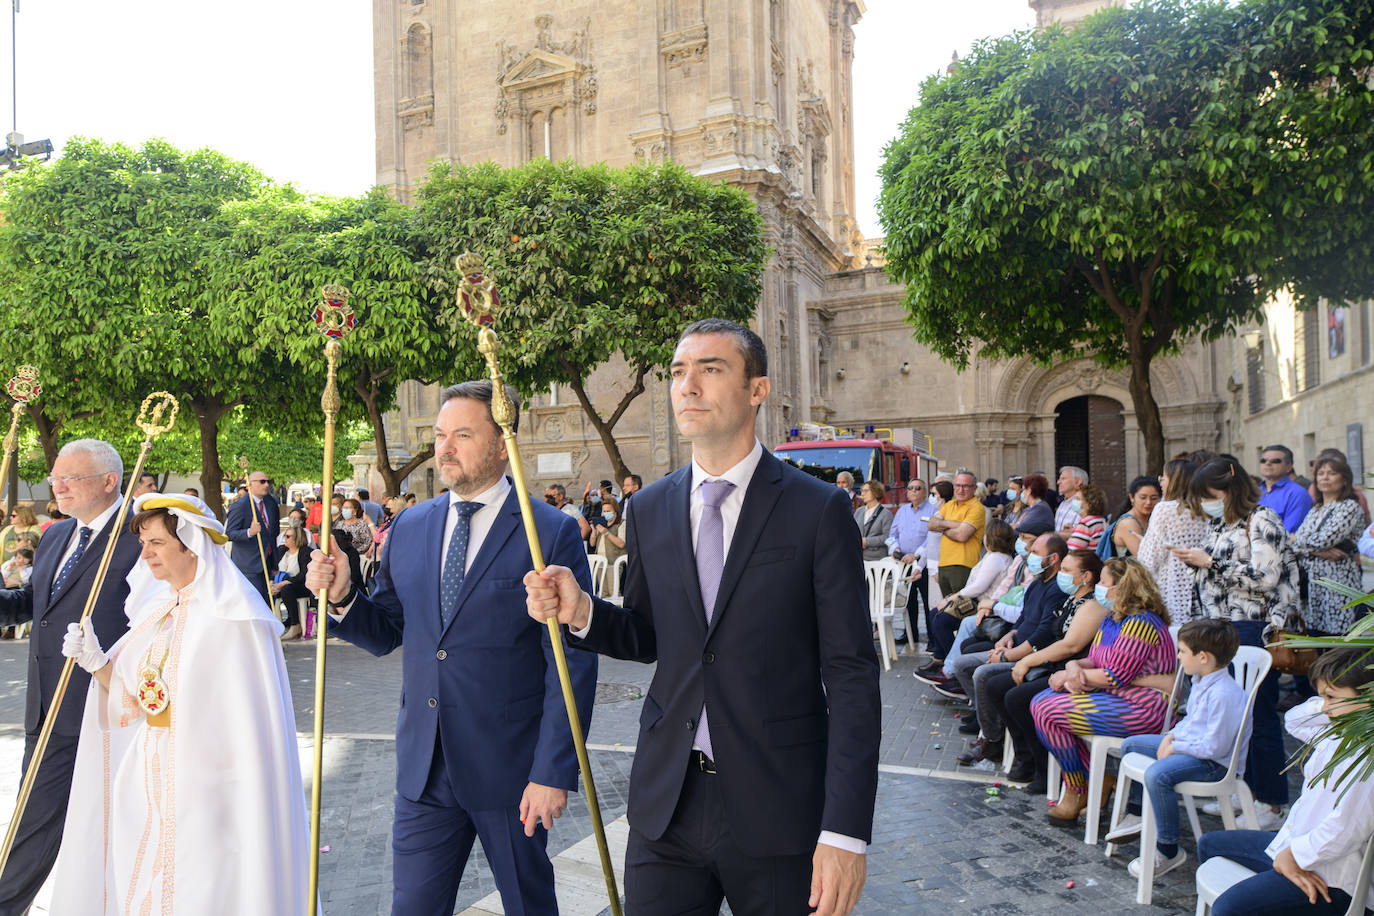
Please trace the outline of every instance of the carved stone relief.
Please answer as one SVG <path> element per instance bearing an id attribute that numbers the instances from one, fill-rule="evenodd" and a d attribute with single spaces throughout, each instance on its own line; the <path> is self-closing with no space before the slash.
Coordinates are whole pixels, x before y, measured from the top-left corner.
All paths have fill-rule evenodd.
<path id="1" fill-rule="evenodd" d="M 504 40 L 497 41 L 497 82 L 499 95 L 493 111 L 499 135 L 505 135 L 514 113 L 536 106 L 578 109 L 590 116 L 597 112 L 599 87 L 595 66 L 590 62 L 589 51 L 590 18 L 585 18 L 581 27 L 564 40 L 555 40 L 553 36 L 553 17 L 546 14 L 535 17 L 536 35 L 534 46 L 526 49 Z"/>
<path id="2" fill-rule="evenodd" d="M 692 66 L 706 63 L 708 40 L 707 27 L 705 23 L 699 23 L 688 28 L 664 34 L 660 39 L 660 51 L 669 70 L 681 68 L 685 76 L 690 75 Z"/>

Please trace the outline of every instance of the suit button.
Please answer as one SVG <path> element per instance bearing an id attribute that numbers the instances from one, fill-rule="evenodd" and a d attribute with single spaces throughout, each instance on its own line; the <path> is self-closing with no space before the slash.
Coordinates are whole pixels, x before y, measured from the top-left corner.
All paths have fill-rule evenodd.
<path id="1" fill-rule="evenodd" d="M 446 659 L 447 655 L 446 650 L 439 649 L 436 654 L 436 658 L 441 661 Z"/>
<path id="2" fill-rule="evenodd" d="M 711 664 L 715 661 L 715 657 L 714 653 L 708 652 L 703 655 L 703 662 L 707 664 Z"/>
<path id="3" fill-rule="evenodd" d="M 688 719 L 686 725 L 687 729 L 694 731 L 696 728 L 697 723 L 695 719 Z"/>
<path id="4" fill-rule="evenodd" d="M 47 627 L 49 623 L 49 621 L 45 619 L 39 623 L 41 627 Z"/>
<path id="5" fill-rule="evenodd" d="M 433 698 L 429 698 L 428 702 L 429 708 L 433 708 L 437 707 L 437 699 Z"/>

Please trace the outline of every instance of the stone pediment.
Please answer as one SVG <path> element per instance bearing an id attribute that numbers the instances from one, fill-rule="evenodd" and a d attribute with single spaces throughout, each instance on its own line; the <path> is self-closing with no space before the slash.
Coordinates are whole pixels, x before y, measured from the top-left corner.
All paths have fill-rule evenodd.
<path id="1" fill-rule="evenodd" d="M 571 58 L 547 51 L 537 49 L 532 51 L 506 71 L 500 80 L 501 87 L 508 91 L 520 91 L 579 76 L 584 68 L 582 64 Z"/>

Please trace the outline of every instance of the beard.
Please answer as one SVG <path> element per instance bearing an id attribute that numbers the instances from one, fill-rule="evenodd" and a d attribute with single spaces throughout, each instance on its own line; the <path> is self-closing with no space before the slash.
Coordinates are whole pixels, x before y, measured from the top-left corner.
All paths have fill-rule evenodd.
<path id="1" fill-rule="evenodd" d="M 475 495 L 490 487 L 500 476 L 506 464 L 500 453 L 501 438 L 494 437 L 488 452 L 475 462 L 438 463 L 438 476 L 445 485 L 457 493 L 467 495 Z"/>

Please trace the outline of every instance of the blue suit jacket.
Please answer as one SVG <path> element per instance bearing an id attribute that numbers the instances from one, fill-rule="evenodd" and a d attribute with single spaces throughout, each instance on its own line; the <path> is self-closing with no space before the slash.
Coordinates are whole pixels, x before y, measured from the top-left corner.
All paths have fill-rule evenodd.
<path id="1" fill-rule="evenodd" d="M 528 782 L 565 789 L 577 787 L 578 765 L 547 626 L 534 622 L 526 612 L 523 576 L 533 568 L 516 492 L 513 487 L 467 573 L 450 624 L 441 631 L 439 598 L 442 540 L 450 500 L 447 493 L 404 511 L 391 526 L 370 596 L 359 594 L 341 622 L 329 624 L 332 633 L 380 657 L 405 643 L 401 705 L 397 729 L 397 791 L 408 800 L 418 800 L 424 789 L 438 738 L 457 802 L 470 811 L 517 806 Z M 591 592 L 588 564 L 576 522 L 540 500 L 532 505 L 545 561 L 574 569 L 581 587 Z M 590 724 L 598 661 L 593 653 L 569 649 L 567 657 L 584 733 Z"/>
<path id="2" fill-rule="evenodd" d="M 0 590 L 0 619 L 11 624 L 34 620 L 30 644 L 25 732 L 35 735 L 41 730 L 65 661 L 60 649 L 69 623 L 78 621 L 87 600 L 114 521 L 91 542 L 58 593 L 50 590 L 58 572 L 61 558 L 78 523 L 75 519 L 64 519 L 51 525 L 40 540 L 34 559 L 34 570 L 29 584 L 20 588 Z M 110 647 L 126 632 L 128 621 L 123 608 L 129 591 L 126 577 L 138 559 L 141 548 L 137 537 L 124 527 L 120 530 L 103 585 L 92 612 L 93 626 L 102 647 Z M 90 676 L 78 666 L 74 667 L 54 729 L 54 735 L 73 738 L 79 735 Z"/>
<path id="3" fill-rule="evenodd" d="M 801 855 L 813 850 L 822 829 L 869 841 L 876 793 L 881 704 L 865 582 L 848 495 L 764 453 L 745 494 L 709 627 L 701 598 L 690 526 L 691 467 L 685 467 L 635 494 L 627 528 L 628 561 L 623 609 L 596 598 L 590 630 L 579 644 L 616 657 L 658 662 L 643 708 L 629 791 L 629 819 L 651 841 L 662 837 L 677 807 L 703 702 L 709 711 L 711 741 L 728 829 L 744 853 L 755 856 Z"/>
<path id="4" fill-rule="evenodd" d="M 263 500 L 269 523 L 255 536 L 247 533 L 252 521 L 251 497 L 245 496 L 238 499 L 228 509 L 225 522 L 225 533 L 231 542 L 230 557 L 235 566 L 254 584 L 262 584 L 264 557 L 270 571 L 275 569 L 276 542 L 280 532 L 279 503 L 269 494 Z M 259 554 L 259 539 L 264 553 Z"/>

